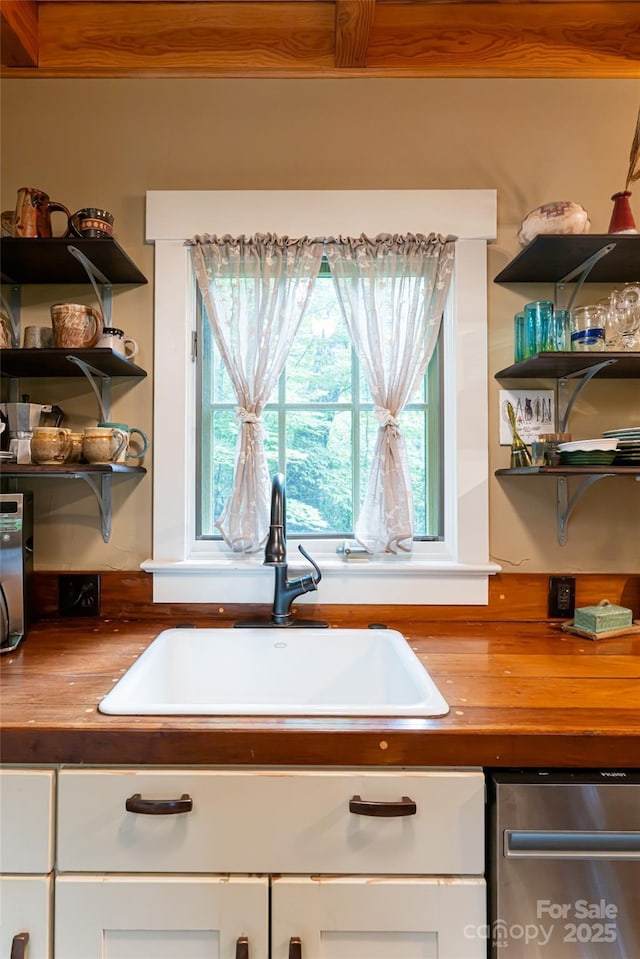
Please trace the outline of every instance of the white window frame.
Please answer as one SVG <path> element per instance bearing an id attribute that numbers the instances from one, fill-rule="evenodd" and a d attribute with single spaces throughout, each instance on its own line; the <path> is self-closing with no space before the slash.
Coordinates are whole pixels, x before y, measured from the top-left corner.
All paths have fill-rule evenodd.
<path id="1" fill-rule="evenodd" d="M 234 554 L 222 542 L 195 539 L 196 399 L 196 365 L 192 358 L 196 287 L 185 239 L 203 233 L 250 235 L 259 232 L 293 236 L 318 236 L 433 232 L 457 235 L 455 265 L 443 324 L 444 482 L 444 541 L 415 542 L 412 554 L 346 561 L 335 553 L 335 540 L 327 553 L 321 543 L 305 541 L 324 574 L 318 591 L 301 597 L 296 603 L 357 604 L 487 605 L 489 576 L 501 568 L 489 561 L 487 367 L 487 242 L 496 235 L 496 192 L 492 190 L 434 191 L 364 191 L 151 191 L 147 193 L 147 240 L 155 244 L 153 531 L 153 557 L 141 565 L 154 576 L 154 602 L 225 603 L 269 603 L 273 595 L 273 571 L 262 566 L 263 554 Z M 298 538 L 288 539 L 289 560 L 295 575 L 306 565 L 296 550 Z"/>

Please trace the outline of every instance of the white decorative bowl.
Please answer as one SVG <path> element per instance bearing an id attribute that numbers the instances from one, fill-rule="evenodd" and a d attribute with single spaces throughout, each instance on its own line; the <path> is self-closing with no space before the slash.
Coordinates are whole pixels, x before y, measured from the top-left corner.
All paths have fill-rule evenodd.
<path id="1" fill-rule="evenodd" d="M 608 439 L 603 437 L 595 439 L 580 440 L 559 444 L 558 449 L 562 452 L 580 452 L 609 451 L 616 450 L 618 442 L 617 438 Z"/>
<path id="2" fill-rule="evenodd" d="M 528 245 L 536 236 L 546 234 L 580 234 L 589 232 L 591 226 L 588 213 L 580 204 L 572 201 L 555 201 L 543 205 L 531 211 L 522 222 L 518 234 L 518 239 L 521 245 Z"/>

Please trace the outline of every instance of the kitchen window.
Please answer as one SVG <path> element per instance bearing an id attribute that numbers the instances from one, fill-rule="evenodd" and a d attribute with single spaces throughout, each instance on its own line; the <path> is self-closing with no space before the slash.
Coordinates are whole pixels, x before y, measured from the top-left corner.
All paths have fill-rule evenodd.
<path id="1" fill-rule="evenodd" d="M 273 589 L 272 572 L 262 567 L 262 554 L 233 554 L 223 543 L 209 536 L 211 517 L 198 508 L 198 468 L 203 450 L 198 422 L 200 399 L 195 347 L 199 313 L 196 286 L 185 240 L 199 233 L 239 236 L 270 230 L 282 236 L 316 236 L 435 232 L 458 235 L 454 272 L 445 308 L 439 345 L 414 411 L 404 411 L 428 422 L 430 404 L 433 418 L 433 388 L 437 383 L 438 429 L 430 431 L 441 443 L 441 484 L 437 485 L 440 513 L 431 503 L 431 527 L 418 536 L 409 556 L 384 555 L 368 560 L 345 560 L 336 553 L 336 539 L 320 536 L 308 546 L 324 572 L 321 588 L 309 598 L 318 603 L 404 603 L 473 604 L 487 602 L 487 576 L 499 569 L 488 561 L 488 492 L 486 326 L 486 241 L 495 234 L 495 191 L 254 191 L 242 192 L 154 191 L 147 196 L 147 236 L 156 246 L 154 489 L 154 556 L 142 565 L 154 575 L 154 598 L 160 602 L 270 602 Z M 296 535 L 289 515 L 289 561 L 296 572 Z M 277 401 L 271 411 L 278 421 L 283 405 Z M 357 404 L 364 398 L 357 384 Z"/>
<path id="2" fill-rule="evenodd" d="M 278 471 L 286 475 L 288 537 L 335 541 L 322 544 L 326 550 L 335 549 L 337 541 L 353 538 L 355 521 L 364 496 L 374 442 L 379 428 L 369 388 L 341 314 L 331 274 L 325 261 L 313 288 L 311 298 L 288 355 L 286 367 L 261 416 L 270 477 Z M 196 538 L 220 540 L 222 536 L 215 524 L 232 490 L 235 449 L 238 435 L 237 398 L 208 321 L 201 296 L 197 300 L 197 453 Z M 414 540 L 441 539 L 443 478 L 441 455 L 440 349 L 438 345 L 417 391 L 401 413 L 401 427 L 407 448 L 413 488 Z"/>

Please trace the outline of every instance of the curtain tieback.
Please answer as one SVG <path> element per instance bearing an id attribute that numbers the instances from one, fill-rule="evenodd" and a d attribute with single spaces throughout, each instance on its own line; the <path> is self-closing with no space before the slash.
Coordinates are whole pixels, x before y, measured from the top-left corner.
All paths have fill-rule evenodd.
<path id="1" fill-rule="evenodd" d="M 240 405 L 236 410 L 236 414 L 237 418 L 242 424 L 249 423 L 253 424 L 259 422 L 259 416 L 254 412 L 249 411 Z"/>
<path id="2" fill-rule="evenodd" d="M 375 407 L 374 411 L 381 428 L 385 429 L 390 427 L 395 433 L 399 428 L 399 420 L 393 415 L 389 409 L 379 407 Z"/>

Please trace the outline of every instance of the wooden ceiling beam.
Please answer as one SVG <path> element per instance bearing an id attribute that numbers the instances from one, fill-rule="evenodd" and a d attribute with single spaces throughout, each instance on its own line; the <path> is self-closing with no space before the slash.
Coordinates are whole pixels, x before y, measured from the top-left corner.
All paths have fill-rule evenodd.
<path id="1" fill-rule="evenodd" d="M 2 0 L 0 7 L 0 24 L 2 43 L 2 62 L 8 66 L 15 67 L 36 67 L 38 63 L 38 8 L 35 0 Z"/>
<path id="2" fill-rule="evenodd" d="M 379 2 L 369 46 L 368 67 L 374 73 L 381 70 L 411 77 L 418 66 L 424 76 L 455 77 L 560 77 L 640 78 L 640 5 L 635 0 L 600 2 L 593 0 L 558 0 L 552 3 L 538 0 L 522 0 L 518 2 L 416 3 Z"/>
<path id="3" fill-rule="evenodd" d="M 336 28 L 335 51 L 335 66 L 339 68 L 358 67 L 365 67 L 367 63 L 367 56 L 370 33 L 373 21 L 376 0 L 336 0 Z"/>
<path id="4" fill-rule="evenodd" d="M 640 3 L 635 0 L 397 0 L 138 0 L 83 0 L 79 2 L 48 0 L 36 6 L 34 0 L 1 0 L 4 77 L 479 77 L 640 78 Z"/>

